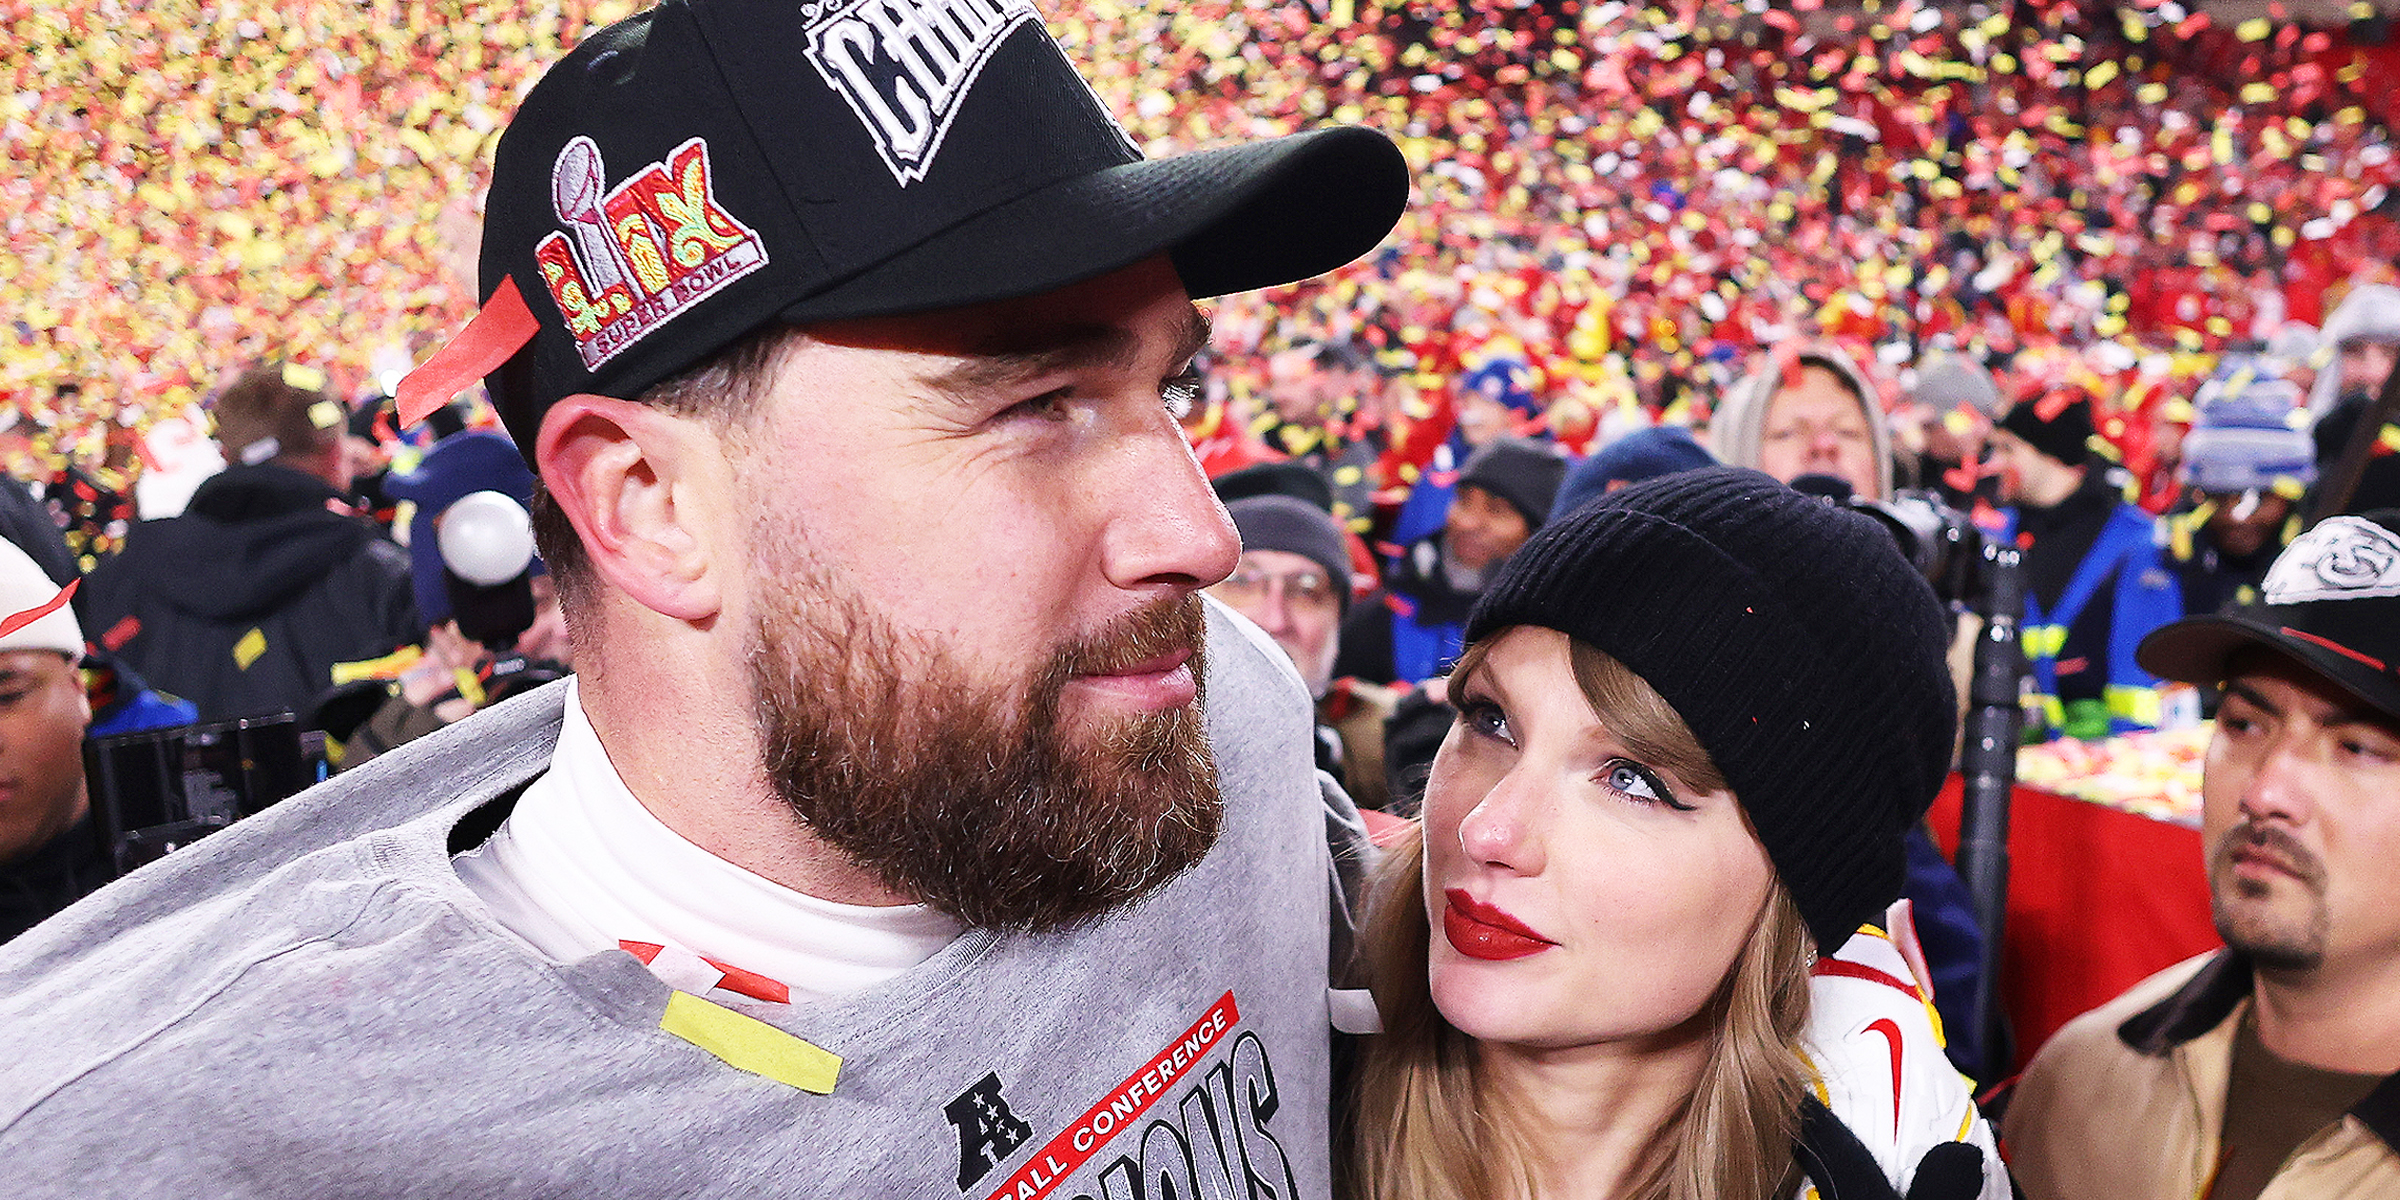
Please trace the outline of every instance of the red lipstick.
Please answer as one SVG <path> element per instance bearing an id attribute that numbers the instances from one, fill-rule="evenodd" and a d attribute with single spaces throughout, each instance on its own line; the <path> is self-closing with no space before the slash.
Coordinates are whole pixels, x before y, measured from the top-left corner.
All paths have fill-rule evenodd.
<path id="1" fill-rule="evenodd" d="M 1540 952 L 1556 945 L 1499 908 L 1477 901 L 1463 889 L 1453 888 L 1445 891 L 1446 904 L 1443 917 L 1444 933 L 1453 948 L 1469 957 L 1491 961 L 1513 960 Z"/>

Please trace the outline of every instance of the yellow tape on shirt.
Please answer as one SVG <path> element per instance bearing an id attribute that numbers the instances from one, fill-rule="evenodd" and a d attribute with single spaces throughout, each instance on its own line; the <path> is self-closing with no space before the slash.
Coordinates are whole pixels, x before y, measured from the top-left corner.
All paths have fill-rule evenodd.
<path id="1" fill-rule="evenodd" d="M 818 1095 L 828 1095 L 834 1088 L 842 1061 L 839 1056 L 765 1023 L 679 990 L 671 994 L 659 1028 L 707 1051 L 736 1068 Z"/>

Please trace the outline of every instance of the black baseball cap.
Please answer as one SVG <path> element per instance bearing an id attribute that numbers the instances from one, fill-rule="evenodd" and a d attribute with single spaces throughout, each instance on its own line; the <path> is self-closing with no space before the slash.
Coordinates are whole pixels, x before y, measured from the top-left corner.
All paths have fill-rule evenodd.
<path id="1" fill-rule="evenodd" d="M 1050 37 L 1030 0 L 670 0 L 587 38 L 531 89 L 497 147 L 481 257 L 482 312 L 402 387 L 404 420 L 484 377 L 504 421 L 528 457 L 544 410 L 577 391 L 633 398 L 763 325 L 921 312 L 1045 293 L 1167 252 L 1192 296 L 1213 296 L 1309 278 L 1364 255 L 1395 225 L 1409 193 L 1407 166 L 1388 138 L 1364 127 L 1337 127 L 1160 160 L 1145 160 Z"/>
<path id="2" fill-rule="evenodd" d="M 2139 666 L 2164 678 L 2206 686 L 2219 686 L 2227 677 L 2229 660 L 2236 651 L 2255 644 L 2271 647 L 2311 668 L 2388 716 L 2400 719 L 2400 509 L 2383 509 L 2365 514 L 2330 517 L 2299 537 L 2272 564 L 2260 590 L 2261 603 L 2179 621 L 2154 630 L 2136 649 Z"/>

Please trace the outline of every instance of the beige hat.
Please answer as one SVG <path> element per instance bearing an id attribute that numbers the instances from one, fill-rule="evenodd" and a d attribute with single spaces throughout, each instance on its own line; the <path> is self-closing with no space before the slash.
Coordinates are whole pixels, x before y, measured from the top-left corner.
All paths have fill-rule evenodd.
<path id="1" fill-rule="evenodd" d="M 27 650 L 52 650 L 66 655 L 71 661 L 79 661 L 85 648 L 81 628 L 60 589 L 25 552 L 9 541 L 0 540 L 0 651 Z"/>

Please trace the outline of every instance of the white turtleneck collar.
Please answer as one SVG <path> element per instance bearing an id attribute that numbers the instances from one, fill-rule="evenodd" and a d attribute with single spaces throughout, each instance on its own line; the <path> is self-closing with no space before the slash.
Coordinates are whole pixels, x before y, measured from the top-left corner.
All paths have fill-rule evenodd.
<path id="1" fill-rule="evenodd" d="M 731 972 L 720 984 L 713 976 L 729 967 L 785 986 L 792 1002 L 842 995 L 886 980 L 930 958 L 963 930 L 956 919 L 924 905 L 877 907 L 834 903 L 803 894 L 725 861 L 687 840 L 660 821 L 625 787 L 580 705 L 579 690 L 571 679 L 561 732 L 549 771 L 527 787 L 511 814 L 485 844 L 454 857 L 454 867 L 500 921 L 542 953 L 561 962 L 625 947 L 670 983 L 695 992 L 715 984 L 752 999 L 773 999 L 776 989 Z"/>

